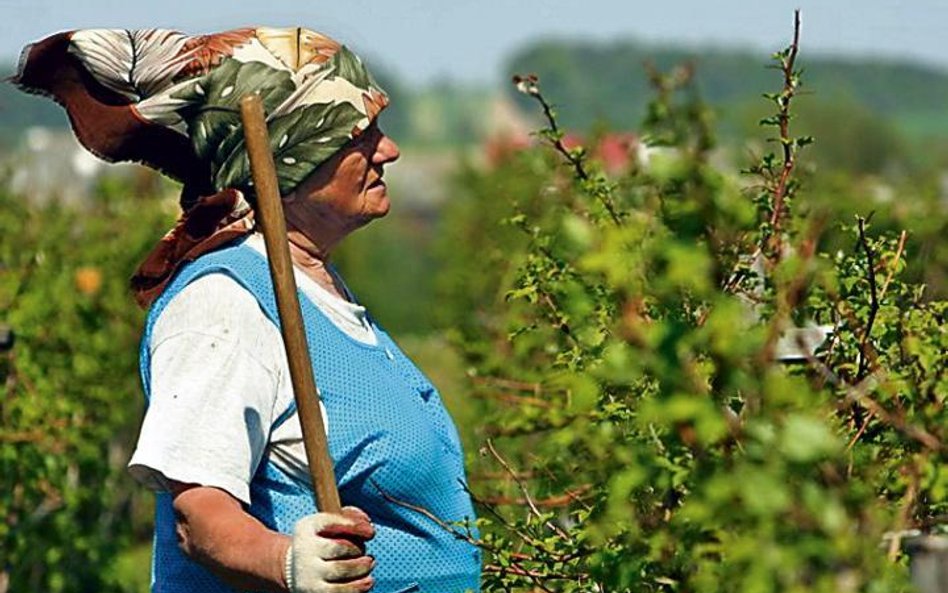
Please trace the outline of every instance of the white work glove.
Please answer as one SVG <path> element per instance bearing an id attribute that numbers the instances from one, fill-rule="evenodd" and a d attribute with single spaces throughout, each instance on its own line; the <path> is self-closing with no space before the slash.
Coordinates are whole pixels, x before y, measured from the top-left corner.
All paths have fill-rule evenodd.
<path id="1" fill-rule="evenodd" d="M 370 590 L 374 584 L 374 579 L 370 574 L 375 565 L 375 559 L 365 554 L 365 542 L 374 536 L 374 529 L 368 516 L 357 507 L 343 507 L 341 514 L 319 513 L 304 517 L 295 524 L 292 543 L 285 557 L 285 577 L 288 590 L 292 593 L 363 593 Z"/>

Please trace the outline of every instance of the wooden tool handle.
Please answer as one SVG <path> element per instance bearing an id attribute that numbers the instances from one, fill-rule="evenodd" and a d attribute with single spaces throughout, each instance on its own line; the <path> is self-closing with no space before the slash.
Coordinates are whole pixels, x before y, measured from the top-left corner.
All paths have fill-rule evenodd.
<path id="1" fill-rule="evenodd" d="M 257 198 L 257 212 L 264 235 L 270 270 L 274 288 L 297 409 L 302 429 L 305 450 L 319 510 L 326 512 L 339 512 L 341 508 L 331 459 L 329 455 L 325 428 L 319 408 L 319 395 L 313 373 L 289 250 L 285 220 L 262 102 L 257 94 L 242 97 L 240 104 L 241 114 L 253 180 Z"/>

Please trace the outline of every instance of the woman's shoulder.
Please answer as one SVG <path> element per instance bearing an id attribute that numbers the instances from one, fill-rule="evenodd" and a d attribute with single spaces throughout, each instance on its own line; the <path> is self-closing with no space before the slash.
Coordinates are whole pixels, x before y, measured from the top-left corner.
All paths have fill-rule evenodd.
<path id="1" fill-rule="evenodd" d="M 182 263 L 165 289 L 163 295 L 174 294 L 193 282 L 197 278 L 212 272 L 224 272 L 242 280 L 256 281 L 262 276 L 268 276 L 268 268 L 265 256 L 261 256 L 260 251 L 251 245 L 250 237 L 246 235 L 227 242 L 201 254 L 195 258 Z"/>
<path id="2" fill-rule="evenodd" d="M 235 305 L 243 304 L 248 307 L 255 300 L 252 287 L 260 283 L 260 278 L 267 275 L 267 265 L 254 250 L 246 245 L 246 241 L 242 239 L 201 255 L 196 259 L 187 262 L 179 268 L 158 297 L 152 304 L 148 315 L 150 324 L 154 323 L 160 318 L 166 317 L 166 308 L 178 309 L 182 307 L 182 302 L 188 301 L 199 305 L 221 299 L 225 296 L 235 299 Z"/>
<path id="3" fill-rule="evenodd" d="M 196 333 L 218 337 L 222 339 L 240 342 L 252 348 L 279 338 L 279 332 L 263 311 L 255 296 L 239 282 L 225 272 L 210 272 L 194 279 L 175 294 L 167 303 L 155 321 L 151 336 L 152 349 L 166 339 L 186 333 Z"/>

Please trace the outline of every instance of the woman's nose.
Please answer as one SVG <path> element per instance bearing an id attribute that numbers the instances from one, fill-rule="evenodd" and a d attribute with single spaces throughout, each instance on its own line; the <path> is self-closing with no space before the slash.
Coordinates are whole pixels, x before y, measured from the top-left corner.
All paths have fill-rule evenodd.
<path id="1" fill-rule="evenodd" d="M 383 135 L 376 148 L 373 158 L 373 164 L 383 164 L 393 162 L 399 158 L 400 154 L 399 148 L 395 141 L 386 135 Z"/>

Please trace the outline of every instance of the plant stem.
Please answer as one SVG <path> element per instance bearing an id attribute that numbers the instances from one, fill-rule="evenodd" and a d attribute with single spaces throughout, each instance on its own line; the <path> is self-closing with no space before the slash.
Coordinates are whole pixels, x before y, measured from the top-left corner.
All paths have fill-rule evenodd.
<path id="1" fill-rule="evenodd" d="M 856 377 L 857 381 L 863 378 L 868 369 L 869 358 L 866 354 L 866 348 L 879 307 L 878 293 L 875 278 L 875 267 L 874 254 L 870 246 L 865 233 L 866 218 L 858 217 L 859 241 L 865 253 L 867 262 L 866 275 L 870 289 L 870 307 L 865 328 L 860 340 L 860 359 Z"/>
<path id="2" fill-rule="evenodd" d="M 780 231 L 780 225 L 784 212 L 785 200 L 789 183 L 796 163 L 794 141 L 790 136 L 789 123 L 791 118 L 790 111 L 791 101 L 795 94 L 797 86 L 796 75 L 794 69 L 799 47 L 800 23 L 800 11 L 796 10 L 794 14 L 794 28 L 793 41 L 788 49 L 787 56 L 781 60 L 781 67 L 784 77 L 784 87 L 779 99 L 778 119 L 780 136 L 779 140 L 782 146 L 783 160 L 781 171 L 773 196 L 773 209 L 770 220 L 771 228 L 771 249 L 775 259 L 779 260 L 781 248 Z"/>

